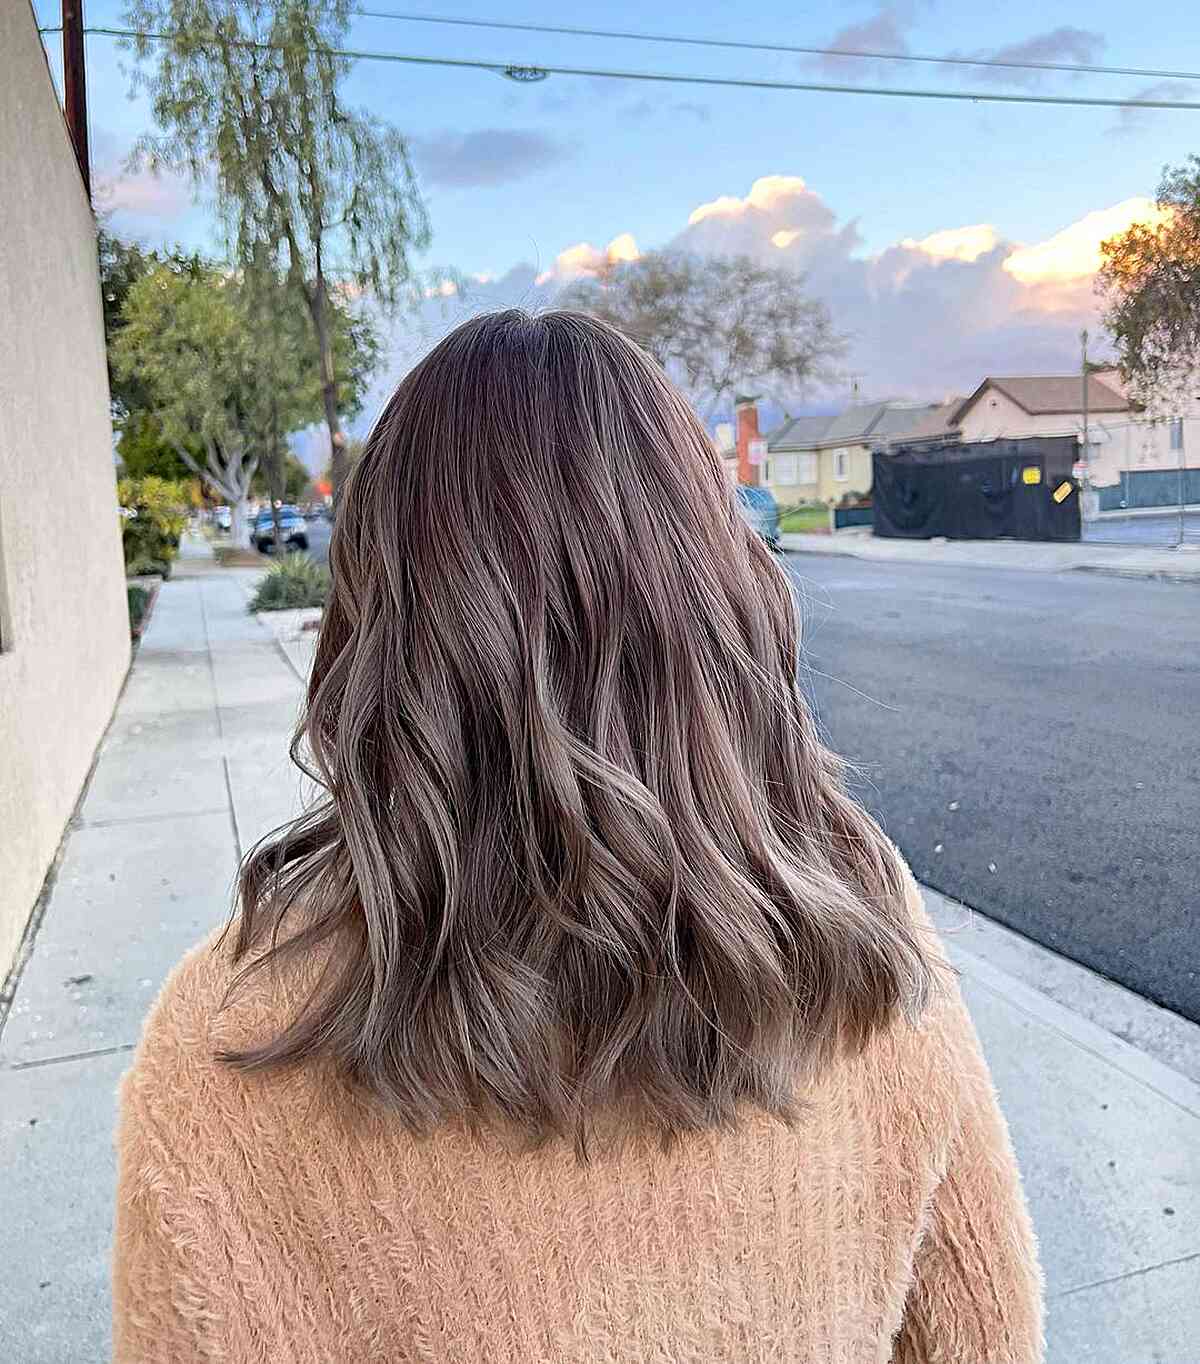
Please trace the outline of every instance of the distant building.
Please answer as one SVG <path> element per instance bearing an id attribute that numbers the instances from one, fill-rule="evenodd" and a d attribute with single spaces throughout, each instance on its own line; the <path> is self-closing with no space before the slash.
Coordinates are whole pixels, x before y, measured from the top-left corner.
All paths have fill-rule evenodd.
<path id="1" fill-rule="evenodd" d="M 1200 464 L 1200 402 L 1193 402 L 1197 411 L 1169 420 L 1151 423 L 1126 394 L 1119 373 L 1113 369 L 1090 373 L 1087 380 L 1089 477 L 1096 487 L 1116 486 L 1129 473 L 1157 471 L 1166 472 Z M 1083 379 L 1077 375 L 989 376 L 957 409 L 952 418 L 964 443 L 1035 436 L 1074 436 L 1083 444 Z"/>
<path id="2" fill-rule="evenodd" d="M 812 503 L 836 504 L 848 493 L 864 495 L 871 491 L 872 452 L 903 439 L 930 438 L 946 434 L 948 418 L 959 404 L 958 398 L 941 404 L 915 403 L 895 400 L 855 405 L 839 413 L 803 416 L 787 420 L 767 438 L 766 463 L 760 467 L 760 483 L 770 489 L 781 504 Z"/>

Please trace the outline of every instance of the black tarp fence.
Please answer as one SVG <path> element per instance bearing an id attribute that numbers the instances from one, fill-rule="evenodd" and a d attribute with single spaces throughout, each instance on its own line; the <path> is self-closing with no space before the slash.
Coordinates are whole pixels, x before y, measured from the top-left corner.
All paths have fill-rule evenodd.
<path id="1" fill-rule="evenodd" d="M 1061 436 L 970 443 L 924 442 L 897 446 L 873 454 L 874 535 L 888 538 L 1013 539 L 1044 541 L 1079 541 L 1081 524 L 1079 489 L 1071 471 L 1080 450 L 1075 436 Z"/>

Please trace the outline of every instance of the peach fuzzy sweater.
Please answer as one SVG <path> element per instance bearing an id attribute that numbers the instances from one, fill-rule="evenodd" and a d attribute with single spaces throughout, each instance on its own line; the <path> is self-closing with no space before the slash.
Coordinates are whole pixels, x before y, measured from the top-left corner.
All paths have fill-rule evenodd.
<path id="1" fill-rule="evenodd" d="M 454 1126 L 419 1141 L 321 1066 L 285 1074 L 245 1076 L 211 1059 L 214 1047 L 273 1028 L 296 1001 L 296 986 L 263 978 L 255 994 L 220 1012 L 230 970 L 226 949 L 195 949 L 170 978 L 148 1021 L 132 1070 L 123 1081 L 115 1267 L 114 1335 L 116 1364 L 341 1364 L 452 1361 L 464 1363 L 797 1361 L 806 1364 L 1032 1364 L 1041 1359 L 1041 1287 L 1034 1243 L 1006 1130 L 967 1015 L 952 985 L 915 1029 L 900 1023 L 806 1090 L 807 1112 L 792 1129 L 751 1111 L 737 1130 L 689 1139 L 669 1155 L 641 1137 L 587 1167 L 561 1146 L 518 1156 L 494 1138 L 475 1139 Z"/>

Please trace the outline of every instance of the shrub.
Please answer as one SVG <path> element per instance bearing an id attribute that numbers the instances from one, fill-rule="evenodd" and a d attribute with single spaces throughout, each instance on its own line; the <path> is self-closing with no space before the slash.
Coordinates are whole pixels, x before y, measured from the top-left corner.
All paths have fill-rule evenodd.
<path id="1" fill-rule="evenodd" d="M 252 612 L 312 607 L 320 607 L 324 605 L 330 582 L 328 570 L 301 553 L 292 552 L 277 561 L 266 571 L 256 588 L 249 607 Z"/>
<path id="2" fill-rule="evenodd" d="M 122 518 L 122 539 L 127 575 L 158 574 L 169 576 L 171 564 L 177 554 L 181 535 L 186 524 L 189 493 L 188 485 L 155 476 L 140 478 L 126 478 L 118 481 L 118 497 Z"/>
<path id="3" fill-rule="evenodd" d="M 139 584 L 129 583 L 127 587 L 127 598 L 131 633 L 136 639 L 144 619 L 151 595 L 150 590 Z"/>

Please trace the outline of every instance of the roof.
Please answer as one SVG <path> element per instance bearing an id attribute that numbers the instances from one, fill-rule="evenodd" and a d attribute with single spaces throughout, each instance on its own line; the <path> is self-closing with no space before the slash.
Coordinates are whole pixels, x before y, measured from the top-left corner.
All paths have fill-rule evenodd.
<path id="1" fill-rule="evenodd" d="M 838 413 L 799 417 L 787 422 L 768 437 L 768 450 L 811 449 L 824 445 L 864 443 L 890 404 L 880 402 L 850 407 Z"/>
<path id="2" fill-rule="evenodd" d="M 1082 377 L 1078 375 L 1051 375 L 1047 376 L 988 376 L 971 396 L 962 403 L 954 415 L 954 425 L 958 424 L 990 386 L 1001 392 L 1030 415 L 1074 414 L 1082 411 Z M 1088 408 L 1095 413 L 1128 411 L 1129 401 L 1094 374 L 1089 374 L 1087 381 Z"/>
<path id="3" fill-rule="evenodd" d="M 889 442 L 900 437 L 940 435 L 949 430 L 950 420 L 962 400 L 955 398 L 943 404 L 918 404 L 890 401 L 854 406 L 840 413 L 797 417 L 786 422 L 768 437 L 769 451 L 810 450 L 830 446 Z"/>

